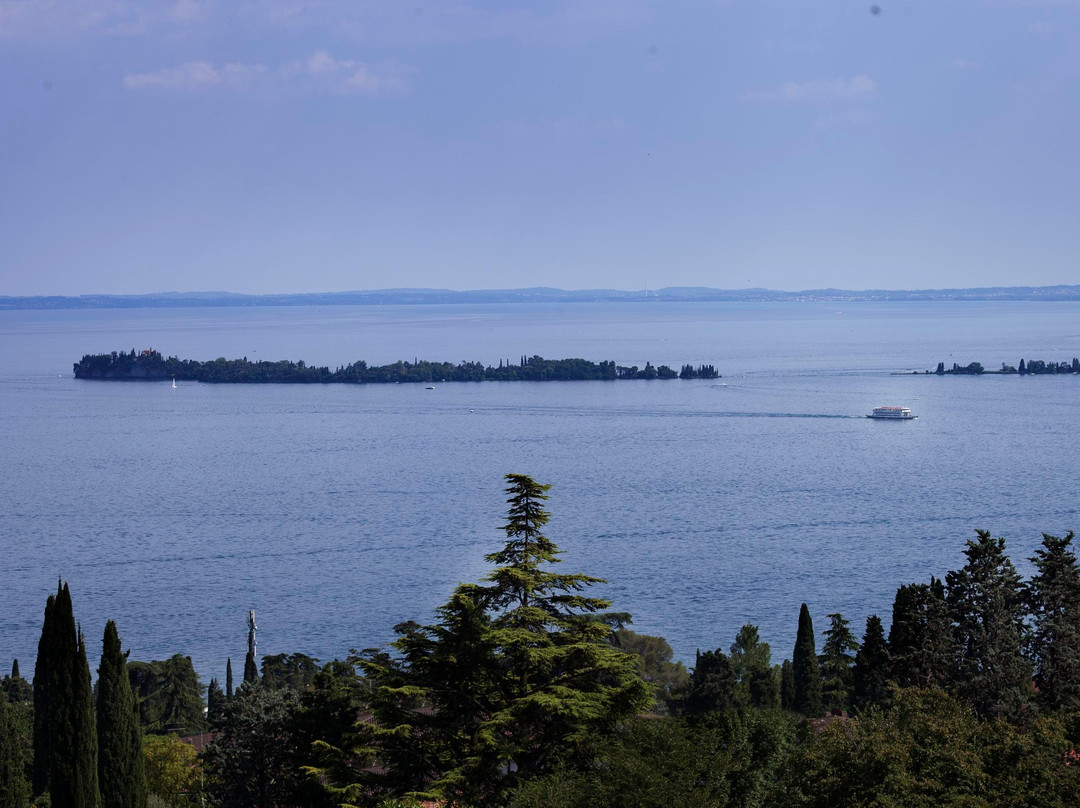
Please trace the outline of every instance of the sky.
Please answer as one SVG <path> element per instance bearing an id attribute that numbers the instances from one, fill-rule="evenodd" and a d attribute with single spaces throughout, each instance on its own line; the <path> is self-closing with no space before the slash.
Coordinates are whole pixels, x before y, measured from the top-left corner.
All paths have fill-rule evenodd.
<path id="1" fill-rule="evenodd" d="M 415 287 L 477 289 L 530 287 L 649 289 L 670 286 L 866 289 L 1075 283 L 1080 281 L 1080 0 L 878 0 L 877 4 L 831 0 L 661 0 L 228 0 L 0 0 L 0 295 L 221 291 L 275 293 Z"/>

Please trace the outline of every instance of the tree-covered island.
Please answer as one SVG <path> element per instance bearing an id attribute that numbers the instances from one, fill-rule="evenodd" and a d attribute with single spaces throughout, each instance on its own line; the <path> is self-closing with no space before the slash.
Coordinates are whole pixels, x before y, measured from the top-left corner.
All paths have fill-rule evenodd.
<path id="1" fill-rule="evenodd" d="M 1018 366 L 1013 366 L 1006 363 L 1002 363 L 1000 370 L 987 370 L 981 363 L 976 361 L 962 366 L 957 363 L 953 363 L 951 368 L 946 368 L 945 362 L 939 362 L 933 374 L 938 375 L 982 375 L 986 374 L 1007 375 L 1037 375 L 1080 374 L 1080 358 L 1074 357 L 1071 362 L 1061 362 L 1021 359 Z"/>
<path id="2" fill-rule="evenodd" d="M 521 356 L 517 363 L 502 359 L 496 367 L 477 362 L 431 362 L 423 360 L 401 361 L 381 366 L 370 366 L 363 360 L 332 370 L 326 366 L 311 366 L 302 361 L 252 361 L 247 358 L 229 360 L 223 357 L 207 362 L 167 357 L 152 348 L 138 352 L 133 349 L 129 352 L 87 355 L 73 366 L 75 377 L 80 379 L 157 381 L 170 379 L 216 383 L 421 383 L 461 381 L 559 381 L 649 379 L 712 379 L 720 377 L 714 365 L 683 365 L 679 372 L 666 365 L 655 367 L 647 361 L 644 368 L 618 366 L 612 361 L 595 362 L 577 358 L 553 360 L 537 356 Z"/>

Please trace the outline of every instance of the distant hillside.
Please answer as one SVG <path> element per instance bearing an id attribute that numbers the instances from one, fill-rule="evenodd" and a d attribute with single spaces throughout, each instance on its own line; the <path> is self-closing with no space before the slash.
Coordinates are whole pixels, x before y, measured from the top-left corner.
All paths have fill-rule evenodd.
<path id="1" fill-rule="evenodd" d="M 742 302 L 819 301 L 1080 301 L 1080 284 L 1038 287 L 1025 286 L 914 290 L 863 290 L 819 289 L 792 291 L 761 289 L 723 290 L 704 287 L 673 287 L 647 291 L 597 290 L 566 290 L 544 287 L 504 290 L 393 289 L 319 293 L 254 295 L 220 292 L 170 292 L 140 295 L 29 296 L 25 297 L 0 296 L 0 310 L 29 309 L 154 308 L 195 307 L 372 305 L 515 303 L 613 302 L 633 303 L 715 301 Z"/>

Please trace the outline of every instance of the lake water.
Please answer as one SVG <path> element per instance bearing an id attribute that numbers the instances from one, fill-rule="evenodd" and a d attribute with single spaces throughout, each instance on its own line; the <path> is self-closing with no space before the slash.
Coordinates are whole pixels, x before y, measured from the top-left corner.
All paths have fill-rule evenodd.
<path id="1" fill-rule="evenodd" d="M 392 625 L 407 619 L 428 620 L 456 584 L 484 574 L 483 555 L 502 546 L 502 474 L 520 471 L 552 485 L 548 534 L 564 551 L 565 569 L 606 577 L 602 593 L 635 617 L 634 629 L 667 637 L 679 657 L 692 663 L 695 648 L 727 648 L 742 623 L 756 622 L 778 659 L 791 653 L 800 602 L 807 601 L 821 631 L 830 612 L 842 611 L 860 637 L 867 614 L 888 618 L 896 586 L 960 566 L 964 541 L 982 526 L 1004 537 L 1022 572 L 1041 535 L 1080 527 L 1077 493 L 1080 377 L 938 377 L 890 374 L 977 359 L 990 368 L 1025 357 L 1061 361 L 1080 354 L 1080 303 L 967 303 L 639 304 L 280 308 L 0 312 L 0 664 L 5 672 L 13 655 L 30 672 L 45 599 L 62 575 L 95 657 L 105 619 L 114 618 L 134 659 L 190 654 L 203 677 L 223 676 L 226 656 L 243 665 L 247 609 L 258 610 L 260 654 L 301 651 L 325 660 L 393 639 Z M 358 386 L 269 386 L 79 382 L 70 366 L 85 353 L 134 348 L 193 358 L 297 359 L 334 366 L 362 358 L 378 363 L 415 358 L 493 363 L 527 354 L 645 364 L 713 363 L 724 376 L 714 381 L 524 383 Z M 861 417 L 882 403 L 911 406 L 918 421 L 886 424 Z"/>

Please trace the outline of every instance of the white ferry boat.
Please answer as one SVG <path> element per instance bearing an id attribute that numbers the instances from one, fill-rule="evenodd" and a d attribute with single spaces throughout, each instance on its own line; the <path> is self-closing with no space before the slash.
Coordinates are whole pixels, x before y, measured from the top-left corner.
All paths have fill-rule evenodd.
<path id="1" fill-rule="evenodd" d="M 911 420 L 917 418 L 908 407 L 894 406 L 882 406 L 874 408 L 871 414 L 865 417 L 870 418 L 892 420 Z"/>

